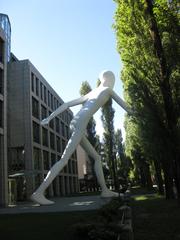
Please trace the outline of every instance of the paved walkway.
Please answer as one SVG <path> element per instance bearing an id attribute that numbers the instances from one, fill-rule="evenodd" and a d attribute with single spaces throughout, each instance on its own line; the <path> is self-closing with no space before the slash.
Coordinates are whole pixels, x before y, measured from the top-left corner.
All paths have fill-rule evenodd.
<path id="1" fill-rule="evenodd" d="M 0 208 L 0 214 L 5 214 L 34 213 L 54 212 L 58 212 L 79 211 L 83 211 L 99 209 L 102 206 L 110 201 L 110 199 L 108 198 L 101 198 L 100 195 L 90 196 L 70 197 L 63 197 L 50 199 L 56 202 L 52 205 L 45 206 L 41 206 L 32 202 L 28 202 L 18 203 L 18 205 L 8 206 L 10 207 L 4 208 Z"/>

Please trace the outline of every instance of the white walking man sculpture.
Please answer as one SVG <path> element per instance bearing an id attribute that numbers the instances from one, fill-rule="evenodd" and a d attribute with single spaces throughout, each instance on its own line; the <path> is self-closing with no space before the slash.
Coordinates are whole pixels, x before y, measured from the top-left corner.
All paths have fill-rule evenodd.
<path id="1" fill-rule="evenodd" d="M 55 117 L 64 111 L 68 108 L 77 105 L 82 104 L 82 107 L 78 113 L 74 117 L 71 122 L 70 127 L 72 134 L 69 140 L 61 158 L 59 161 L 55 163 L 49 171 L 46 177 L 42 183 L 36 191 L 32 194 L 31 199 L 35 202 L 41 205 L 47 205 L 55 203 L 45 198 L 44 193 L 47 188 L 51 183 L 68 162 L 69 159 L 79 144 L 81 145 L 88 154 L 90 156 L 95 160 L 95 171 L 97 178 L 99 184 L 102 190 L 101 197 L 117 197 L 119 194 L 116 192 L 110 191 L 106 186 L 103 172 L 101 162 L 101 158 L 95 150 L 88 140 L 86 136 L 86 128 L 89 121 L 95 112 L 105 104 L 109 99 L 111 97 L 125 110 L 129 113 L 129 109 L 123 101 L 113 90 L 114 85 L 115 81 L 115 75 L 110 71 L 103 71 L 100 75 L 100 85 L 96 88 L 84 96 L 69 102 L 63 104 L 48 117 L 41 122 L 42 125 L 46 125 Z"/>

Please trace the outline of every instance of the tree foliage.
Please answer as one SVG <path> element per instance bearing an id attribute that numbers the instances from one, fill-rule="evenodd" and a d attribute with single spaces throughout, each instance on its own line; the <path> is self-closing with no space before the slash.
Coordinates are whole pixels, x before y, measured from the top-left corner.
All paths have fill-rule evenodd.
<path id="1" fill-rule="evenodd" d="M 146 0 L 136 0 L 138 1 L 129 0 L 125 1 L 121 0 L 116 0 L 117 5 L 114 28 L 116 33 L 117 45 L 117 49 L 121 56 L 123 63 L 123 68 L 121 77 L 124 85 L 125 99 L 133 109 L 134 113 L 133 117 L 126 118 L 126 143 L 125 143 L 127 155 L 131 157 L 137 169 L 141 169 L 141 173 L 150 165 L 155 165 L 158 182 L 160 189 L 160 179 L 162 179 L 161 168 L 163 171 L 167 198 L 173 197 L 173 181 L 175 180 L 176 185 L 180 198 L 180 115 L 180 42 L 179 5 L 178 1 L 154 0 L 156 1 Z M 146 177 L 151 173 L 148 169 Z"/>
<path id="2" fill-rule="evenodd" d="M 112 99 L 109 99 L 106 103 L 102 108 L 102 117 L 101 115 L 102 122 L 104 129 L 103 137 L 104 153 L 107 164 L 108 165 L 111 177 L 113 180 L 115 188 L 117 188 L 117 178 L 116 173 L 115 156 L 114 145 L 115 141 L 114 136 L 114 112 L 115 112 L 112 106 Z"/>

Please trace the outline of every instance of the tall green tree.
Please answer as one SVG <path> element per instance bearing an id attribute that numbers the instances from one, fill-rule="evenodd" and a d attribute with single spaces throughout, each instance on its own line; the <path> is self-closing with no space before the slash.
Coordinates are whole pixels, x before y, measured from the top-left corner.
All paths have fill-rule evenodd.
<path id="1" fill-rule="evenodd" d="M 154 0 L 156 1 L 146 0 L 129 1 L 117 0 L 117 7 L 115 15 L 115 22 L 114 27 L 116 32 L 117 42 L 117 48 L 123 62 L 124 66 L 122 73 L 122 78 L 124 85 L 125 95 L 126 101 L 134 108 L 134 116 L 129 119 L 126 124 L 127 133 L 126 146 L 129 154 L 135 150 L 136 145 L 133 136 L 134 132 L 131 130 L 134 128 L 138 129 L 136 137 L 136 141 L 140 147 L 140 150 L 149 165 L 153 162 L 156 167 L 156 173 L 158 181 L 162 180 L 161 169 L 162 167 L 164 178 L 167 198 L 173 198 L 173 182 L 175 179 L 179 200 L 180 198 L 180 150 L 179 146 L 180 138 L 180 82 L 178 81 L 180 74 L 180 41 L 178 1 Z"/>
<path id="2" fill-rule="evenodd" d="M 117 183 L 116 164 L 116 157 L 114 145 L 115 141 L 114 134 L 114 112 L 115 112 L 112 106 L 112 99 L 109 99 L 106 104 L 102 107 L 102 115 L 101 117 L 104 130 L 103 136 L 104 152 L 105 158 L 107 162 L 107 164 L 109 168 L 111 177 L 113 180 L 114 186 L 116 190 L 118 188 Z"/>
<path id="3" fill-rule="evenodd" d="M 115 132 L 115 143 L 116 161 L 116 169 L 117 177 L 119 181 L 117 182 L 120 184 L 125 183 L 127 184 L 129 178 L 129 174 L 131 169 L 132 164 L 131 163 L 130 158 L 126 157 L 125 151 L 125 147 L 123 141 L 122 133 L 120 129 L 117 129 Z"/>

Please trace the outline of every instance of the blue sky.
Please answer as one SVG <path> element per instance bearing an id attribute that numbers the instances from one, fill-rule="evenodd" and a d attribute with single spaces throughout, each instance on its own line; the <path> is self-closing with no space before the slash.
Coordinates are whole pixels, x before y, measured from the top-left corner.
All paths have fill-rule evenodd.
<path id="1" fill-rule="evenodd" d="M 115 91 L 123 98 L 122 88 L 122 84 L 120 80 L 120 73 L 122 66 L 119 55 L 116 50 L 116 43 L 114 30 L 112 28 L 114 14 L 116 6 L 113 0 L 35 0 L 29 1 L 25 0 L 1 0 L 0 6 L 1 12 L 7 14 L 10 19 L 12 31 L 12 36 L 11 51 L 20 59 L 29 59 L 61 97 L 65 102 L 75 98 L 79 97 L 79 90 L 82 82 L 87 80 L 93 89 L 96 85 L 96 81 L 100 72 L 105 69 L 112 70 L 116 77 Z M 116 111 L 115 118 L 115 128 L 123 128 L 124 112 L 117 104 L 112 104 Z M 100 133 L 102 132 L 100 117 L 101 111 L 94 116 L 97 122 L 97 132 Z M 75 107 L 70 109 L 75 113 L 79 108 Z"/>

